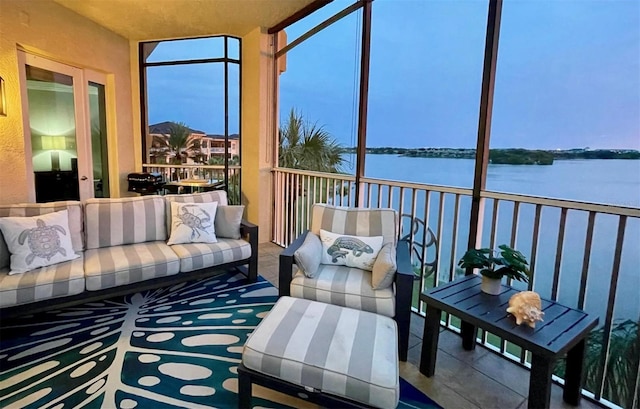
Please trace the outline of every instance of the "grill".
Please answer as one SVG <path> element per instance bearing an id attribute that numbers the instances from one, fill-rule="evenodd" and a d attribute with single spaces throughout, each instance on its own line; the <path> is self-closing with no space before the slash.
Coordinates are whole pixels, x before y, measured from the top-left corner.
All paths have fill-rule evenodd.
<path id="1" fill-rule="evenodd" d="M 131 173 L 127 175 L 128 185 L 128 191 L 139 193 L 143 195 L 151 194 L 155 194 L 162 189 L 165 183 L 162 179 L 162 175 L 158 173 L 151 173 L 143 172 L 141 173 Z"/>

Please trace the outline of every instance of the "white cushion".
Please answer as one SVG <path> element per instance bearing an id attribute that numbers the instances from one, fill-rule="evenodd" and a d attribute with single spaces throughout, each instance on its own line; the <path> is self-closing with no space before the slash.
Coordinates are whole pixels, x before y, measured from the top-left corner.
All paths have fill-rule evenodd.
<path id="1" fill-rule="evenodd" d="M 244 211 L 244 205 L 237 205 L 231 206 L 219 204 L 216 212 L 214 224 L 217 237 L 223 237 L 233 239 L 241 239 L 240 228 Z"/>
<path id="2" fill-rule="evenodd" d="M 374 263 L 383 243 L 383 236 L 366 237 L 362 236 L 353 236 L 333 233 L 320 228 L 320 238 L 322 242 L 322 264 L 333 265 L 344 265 L 365 270 L 372 271 Z"/>
<path id="3" fill-rule="evenodd" d="M 397 270 L 396 257 L 396 249 L 392 243 L 388 243 L 383 246 L 377 257 L 372 270 L 372 286 L 374 290 L 390 287 L 393 282 L 395 274 Z"/>
<path id="4" fill-rule="evenodd" d="M 321 262 L 322 252 L 322 243 L 319 237 L 314 233 L 309 231 L 303 243 L 294 253 L 294 257 L 296 264 L 303 272 L 308 277 L 314 277 Z"/>
<path id="5" fill-rule="evenodd" d="M 68 210 L 63 210 L 56 212 L 30 217 L 10 217 L 0 218 L 0 227 L 10 253 L 10 274 L 18 274 L 38 268 L 48 266 L 80 257 L 74 251 L 70 235 L 68 216 Z"/>
<path id="6" fill-rule="evenodd" d="M 215 234 L 214 220 L 218 204 L 217 202 L 199 203 L 183 203 L 171 202 L 171 218 L 172 222 L 171 235 L 167 243 L 168 245 L 190 243 L 214 243 L 218 241 Z"/>

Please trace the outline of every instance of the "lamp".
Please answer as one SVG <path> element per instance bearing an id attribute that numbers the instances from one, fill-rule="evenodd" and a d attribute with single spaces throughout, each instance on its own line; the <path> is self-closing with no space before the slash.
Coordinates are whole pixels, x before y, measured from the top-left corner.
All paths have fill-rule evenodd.
<path id="1" fill-rule="evenodd" d="M 66 138 L 63 136 L 52 136 L 45 135 L 41 136 L 42 148 L 44 150 L 66 150 Z"/>
<path id="2" fill-rule="evenodd" d="M 0 76 L 0 116 L 6 116 L 6 105 L 5 88 L 4 81 Z"/>

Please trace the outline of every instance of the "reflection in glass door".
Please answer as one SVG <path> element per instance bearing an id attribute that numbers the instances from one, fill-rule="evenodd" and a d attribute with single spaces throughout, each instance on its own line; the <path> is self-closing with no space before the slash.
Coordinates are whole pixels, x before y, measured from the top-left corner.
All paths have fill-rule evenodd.
<path id="1" fill-rule="evenodd" d="M 107 145 L 106 122 L 105 95 L 105 85 L 89 81 L 88 86 L 89 109 L 90 115 L 89 119 L 91 136 L 91 152 L 93 167 L 94 196 L 97 198 L 109 197 L 109 181 L 108 166 Z"/>
<path id="2" fill-rule="evenodd" d="M 27 159 L 27 170 L 33 170 L 35 198 L 35 202 L 48 202 L 60 200 L 84 200 L 94 196 L 91 168 L 92 159 L 88 154 L 91 141 L 86 134 L 86 128 L 82 75 L 82 70 L 35 56 L 20 52 L 24 67 L 23 88 L 23 95 L 26 99 L 25 120 L 25 143 L 26 151 L 31 153 L 31 160 Z"/>

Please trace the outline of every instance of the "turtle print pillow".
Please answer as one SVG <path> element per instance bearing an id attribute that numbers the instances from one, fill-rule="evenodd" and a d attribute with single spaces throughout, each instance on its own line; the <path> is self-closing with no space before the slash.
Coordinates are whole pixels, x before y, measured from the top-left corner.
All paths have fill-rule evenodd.
<path id="1" fill-rule="evenodd" d="M 10 254 L 10 275 L 22 273 L 39 268 L 75 259 L 81 256 L 74 252 L 69 228 L 68 211 L 65 210 L 51 213 L 29 217 L 6 217 L 0 218 L 0 227 Z"/>
<path id="2" fill-rule="evenodd" d="M 218 241 L 215 233 L 215 226 L 214 222 L 217 210 L 218 202 L 196 203 L 185 203 L 171 202 L 171 234 L 167 243 L 168 245 L 189 243 L 215 243 Z"/>
<path id="3" fill-rule="evenodd" d="M 320 237 L 322 244 L 322 264 L 333 265 L 344 265 L 365 270 L 372 271 L 374 263 L 382 247 L 383 240 L 383 236 L 374 236 L 370 237 L 358 236 L 353 236 L 333 233 L 320 228 Z"/>

